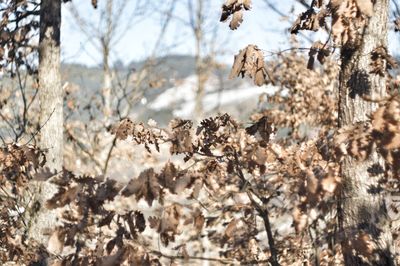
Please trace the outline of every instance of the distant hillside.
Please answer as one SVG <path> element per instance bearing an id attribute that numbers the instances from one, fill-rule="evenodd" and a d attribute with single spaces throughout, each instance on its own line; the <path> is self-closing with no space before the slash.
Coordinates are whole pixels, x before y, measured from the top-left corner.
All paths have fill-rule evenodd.
<path id="1" fill-rule="evenodd" d="M 167 72 L 173 75 L 175 78 L 182 79 L 194 74 L 195 70 L 195 57 L 188 55 L 167 55 L 167 56 L 155 59 L 152 65 L 153 65 L 156 72 L 164 73 Z M 144 62 L 132 62 L 127 69 L 139 69 L 143 66 Z"/>
<path id="2" fill-rule="evenodd" d="M 196 86 L 195 67 L 195 60 L 194 56 L 176 55 L 170 55 L 165 57 L 156 59 L 151 62 L 133 62 L 128 66 L 118 65 L 116 72 L 120 80 L 125 80 L 129 73 L 137 73 L 146 63 L 150 73 L 149 78 L 145 78 L 138 90 L 140 97 L 134 104 L 132 114 L 139 120 L 146 121 L 150 118 L 157 120 L 160 124 L 165 124 L 173 117 L 178 116 L 192 119 Z M 244 119 L 257 107 L 258 97 L 261 93 L 271 91 L 271 88 L 254 86 L 249 79 L 228 79 L 230 67 L 212 71 L 206 86 L 206 94 L 203 103 L 207 116 L 218 112 L 227 112 Z M 64 64 L 62 68 L 64 82 L 68 82 L 76 85 L 81 89 L 79 93 L 80 105 L 83 108 L 101 96 L 102 80 L 103 76 L 101 67 L 89 67 L 73 64 Z M 158 86 L 151 86 L 152 82 L 159 82 Z M 131 81 L 128 85 L 133 86 L 135 81 Z M 103 114 L 96 112 L 96 116 Z"/>

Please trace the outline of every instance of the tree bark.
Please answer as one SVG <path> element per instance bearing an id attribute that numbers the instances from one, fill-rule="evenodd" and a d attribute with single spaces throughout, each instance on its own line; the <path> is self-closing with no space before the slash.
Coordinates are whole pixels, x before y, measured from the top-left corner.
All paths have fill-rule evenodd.
<path id="1" fill-rule="evenodd" d="M 40 8 L 40 26 L 39 49 L 39 88 L 40 110 L 40 123 L 41 127 L 40 134 L 40 148 L 46 151 L 47 166 L 52 170 L 61 171 L 63 163 L 63 92 L 61 84 L 60 63 L 60 37 L 61 15 L 61 0 L 42 0 Z M 36 193 L 36 200 L 40 203 L 41 207 L 39 211 L 31 222 L 30 232 L 29 233 L 30 237 L 47 246 L 48 236 L 45 235 L 45 229 L 49 228 L 54 229 L 56 221 L 56 212 L 45 209 L 45 201 L 52 197 L 57 190 L 56 186 L 47 182 L 38 182 L 34 185 Z"/>
<path id="2" fill-rule="evenodd" d="M 104 101 L 104 108 L 103 112 L 105 117 L 105 121 L 108 123 L 112 113 L 111 107 L 112 75 L 110 65 L 110 49 L 111 41 L 113 30 L 113 0 L 107 0 L 106 17 L 106 31 L 104 35 L 101 40 L 102 49 L 103 55 L 103 88 L 102 92 Z"/>
<path id="3" fill-rule="evenodd" d="M 384 166 L 375 149 L 369 158 L 360 162 L 348 156 L 341 162 L 341 172 L 343 179 L 343 184 L 339 210 L 339 221 L 342 232 L 342 248 L 346 265 L 394 265 L 392 249 L 392 238 L 383 193 L 370 193 L 370 189 L 381 176 L 372 176 L 368 171 L 374 165 Z M 371 51 L 380 46 L 387 47 L 387 33 L 389 0 L 376 0 L 374 6 L 374 14 L 369 20 L 363 32 L 361 43 L 357 48 L 342 46 L 341 51 L 342 64 L 341 66 L 339 92 L 339 128 L 359 123 L 364 123 L 369 120 L 368 116 L 378 108 L 378 104 L 367 100 L 365 96 L 372 99 L 383 99 L 386 94 L 386 77 L 371 73 Z M 373 248 L 371 255 L 365 246 L 367 238 L 371 240 Z M 368 263 L 361 259 L 363 255 L 368 257 Z"/>
<path id="4" fill-rule="evenodd" d="M 203 0 L 198 0 L 197 2 L 196 19 L 196 23 L 193 27 L 195 40 L 195 64 L 197 79 L 197 85 L 195 101 L 195 109 L 194 111 L 197 121 L 201 120 L 204 112 L 203 107 L 203 100 L 205 92 L 205 85 L 207 78 L 205 71 L 204 61 L 202 57 L 202 47 L 201 47 L 203 40 L 203 22 L 204 24 L 203 17 Z"/>
<path id="5" fill-rule="evenodd" d="M 103 112 L 105 121 L 108 123 L 110 118 L 112 114 L 111 105 L 111 101 L 112 79 L 112 75 L 111 70 L 109 64 L 109 44 L 104 43 L 103 46 L 103 87 L 102 91 L 104 102 L 104 107 Z"/>

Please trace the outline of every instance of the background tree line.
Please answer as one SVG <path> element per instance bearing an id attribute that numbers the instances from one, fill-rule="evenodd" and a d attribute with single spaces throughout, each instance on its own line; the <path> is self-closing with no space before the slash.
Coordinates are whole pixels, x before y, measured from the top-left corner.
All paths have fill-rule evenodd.
<path id="1" fill-rule="evenodd" d="M 312 42 L 307 48 L 294 41 L 289 42 L 292 48 L 269 55 L 254 44 L 245 47 L 235 55 L 230 77 L 249 76 L 257 86 L 273 86 L 279 89 L 271 95 L 260 97 L 258 107 L 250 117 L 251 123 L 246 125 L 223 113 L 204 119 L 204 98 L 206 85 L 212 71 L 221 67 L 215 59 L 218 37 L 208 24 L 207 11 L 209 1 L 171 1 L 163 8 L 145 5 L 142 1 L 134 1 L 137 18 L 155 9 L 162 13 L 161 30 L 152 54 L 140 68 L 122 78 L 110 65 L 110 51 L 125 27 L 119 20 L 129 1 L 92 1 L 93 8 L 99 8 L 102 15 L 101 26 L 96 29 L 81 11 L 71 7 L 80 28 L 102 53 L 103 82 L 96 114 L 91 104 L 85 109 L 91 116 L 89 126 L 63 122 L 79 99 L 71 99 L 72 88 L 62 87 L 60 53 L 61 1 L 9 1 L 0 4 L 2 14 L 0 57 L 3 70 L 16 81 L 20 101 L 13 120 L 2 114 L 3 124 L 11 128 L 14 136 L 11 142 L 2 136 L 3 146 L 0 153 L 1 214 L 0 257 L 2 262 L 89 265 L 137 265 L 197 263 L 290 265 L 307 263 L 318 265 L 396 265 L 398 261 L 398 184 L 400 169 L 400 124 L 399 79 L 396 73 L 397 62 L 388 52 L 388 30 L 398 30 L 398 3 L 386 0 L 298 1 L 305 9 L 295 20 L 289 31 L 294 35 L 307 31 L 323 31 L 326 39 L 318 40 L 306 35 Z M 194 121 L 175 118 L 164 128 L 151 119 L 146 123 L 131 120 L 132 109 L 143 93 L 141 84 L 151 87 L 162 81 L 151 75 L 158 63 L 156 56 L 169 23 L 175 19 L 191 30 L 195 49 L 195 72 L 196 76 Z M 111 159 L 120 148 L 117 143 L 142 146 L 145 169 L 126 183 L 106 177 Z M 221 21 L 228 21 L 231 30 L 239 30 L 252 6 L 251 0 L 229 0 L 222 4 Z M 63 168 L 64 147 L 72 146 L 72 156 L 87 158 L 98 174 L 90 176 Z M 175 13 L 177 4 L 188 10 L 188 18 L 182 19 Z M 8 108 L 10 98 L 4 97 L 0 105 L 2 113 Z M 33 77 L 29 86 L 24 79 L 25 73 Z M 285 128 L 290 129 L 284 137 L 279 132 Z M 280 11 L 267 1 L 274 12 Z"/>

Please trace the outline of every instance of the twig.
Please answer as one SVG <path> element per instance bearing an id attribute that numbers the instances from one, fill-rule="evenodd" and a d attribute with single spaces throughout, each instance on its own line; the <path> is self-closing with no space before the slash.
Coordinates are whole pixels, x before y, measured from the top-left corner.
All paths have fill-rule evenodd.
<path id="1" fill-rule="evenodd" d="M 262 207 L 253 197 L 250 191 L 247 191 L 247 194 L 250 200 L 263 220 L 264 221 L 264 225 L 267 233 L 268 241 L 271 253 L 270 261 L 272 265 L 273 266 L 280 266 L 280 265 L 277 258 L 277 251 L 275 245 L 270 223 L 269 218 L 269 214 L 267 209 Z"/>
<path id="2" fill-rule="evenodd" d="M 112 152 L 113 150 L 116 146 L 117 137 L 115 136 L 112 142 L 111 146 L 107 155 L 107 156 L 103 170 L 103 175 L 106 175 L 108 168 L 110 159 L 111 159 Z"/>
<path id="3" fill-rule="evenodd" d="M 19 133 L 16 137 L 16 143 L 20 137 L 26 132 L 26 127 L 28 122 L 27 119 L 28 106 L 25 91 L 25 87 L 22 83 L 22 80 L 20 74 L 19 69 L 18 67 L 16 71 L 17 73 L 18 83 L 22 99 L 23 103 L 23 104 L 22 125 L 20 125 L 21 129 Z"/>
<path id="4" fill-rule="evenodd" d="M 87 150 L 82 142 L 71 133 L 69 129 L 66 129 L 65 131 L 69 138 L 80 148 L 82 152 L 88 156 L 95 164 L 97 167 L 101 169 L 102 168 L 102 164 L 98 161 L 93 153 Z"/>
<path id="5" fill-rule="evenodd" d="M 0 133 L 0 138 L 2 141 L 4 146 L 8 145 L 7 144 L 5 140 L 1 134 Z"/>
<path id="6" fill-rule="evenodd" d="M 10 121 L 0 112 L 0 118 L 2 118 L 6 124 L 10 127 L 13 132 L 16 138 L 18 134 L 17 133 Z"/>
<path id="7" fill-rule="evenodd" d="M 277 258 L 277 251 L 275 245 L 270 223 L 268 210 L 260 205 L 253 197 L 251 193 L 254 193 L 254 191 L 250 192 L 253 189 L 249 188 L 244 188 L 246 189 L 243 189 L 247 194 L 250 200 L 263 220 L 264 221 L 264 225 L 267 233 L 268 241 L 271 253 L 270 261 L 272 265 L 273 266 L 280 266 L 280 265 Z M 246 180 L 242 171 L 240 167 L 238 156 L 236 150 L 234 154 L 235 158 L 236 169 L 239 176 L 244 183 L 244 187 L 251 186 L 250 182 Z M 259 194 L 257 197 L 260 198 Z"/>
<path id="8" fill-rule="evenodd" d="M 315 265 L 318 266 L 320 265 L 319 258 L 319 249 L 315 239 L 312 234 L 311 229 L 309 226 L 308 229 L 309 236 L 311 240 L 314 250 L 315 261 Z M 314 225 L 315 227 L 315 224 Z"/>
<path id="9" fill-rule="evenodd" d="M 181 259 L 198 260 L 209 261 L 218 262 L 224 264 L 231 264 L 236 262 L 234 260 L 217 258 L 213 258 L 197 256 L 191 256 L 175 255 L 171 255 L 165 254 L 159 251 L 153 250 L 151 250 L 150 253 L 154 254 L 157 256 L 159 256 L 173 260 L 176 259 Z"/>
<path id="10" fill-rule="evenodd" d="M 36 136 L 47 123 L 49 121 L 55 110 L 55 108 L 54 108 L 51 113 L 47 119 L 43 124 L 44 125 L 41 125 L 39 129 L 34 132 L 36 133 L 33 133 L 31 137 L 24 145 L 26 145 L 30 143 Z"/>

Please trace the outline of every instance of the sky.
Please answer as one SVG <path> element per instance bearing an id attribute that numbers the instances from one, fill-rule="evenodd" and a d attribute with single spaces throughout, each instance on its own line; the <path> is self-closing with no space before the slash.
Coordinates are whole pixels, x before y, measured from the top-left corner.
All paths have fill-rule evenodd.
<path id="1" fill-rule="evenodd" d="M 235 31 L 230 30 L 228 24 L 219 22 L 220 11 L 224 0 L 210 0 L 211 5 L 206 7 L 207 20 L 207 29 L 211 31 L 210 36 L 216 32 L 218 59 L 223 62 L 229 64 L 233 62 L 233 55 L 249 44 L 255 44 L 267 53 L 285 49 L 290 47 L 290 35 L 288 31 L 292 23 L 300 12 L 305 11 L 303 7 L 292 0 L 270 0 L 274 8 L 288 15 L 283 17 L 275 12 L 262 0 L 253 0 L 253 9 L 244 13 L 244 23 Z M 114 16 L 119 19 L 122 30 L 116 32 L 120 37 L 112 47 L 111 56 L 111 63 L 119 61 L 126 65 L 133 61 L 144 60 L 153 53 L 154 47 L 161 30 L 161 25 L 165 15 L 160 13 L 166 10 L 171 0 L 127 0 L 127 7 Z M 62 36 L 62 62 L 67 63 L 76 63 L 91 66 L 101 65 L 102 60 L 101 51 L 94 45 L 99 44 L 99 39 L 95 36 L 97 31 L 104 31 L 104 26 L 99 22 L 104 10 L 106 1 L 99 0 L 99 7 L 95 10 L 91 5 L 91 0 L 74 0 L 73 4 L 79 12 L 79 19 L 71 10 L 71 3 L 64 4 L 63 9 Z M 181 4 L 175 8 L 174 16 L 168 26 L 163 39 L 161 48 L 156 51 L 155 56 L 161 56 L 167 54 L 194 54 L 194 41 L 192 32 L 182 21 L 188 21 L 186 0 L 178 0 Z M 391 33 L 389 37 L 390 50 L 395 53 L 400 50 L 398 37 Z M 314 40 L 325 40 L 324 34 L 304 32 Z M 79 21 L 83 21 L 93 26 L 86 33 L 82 32 Z M 139 1 L 148 5 L 144 12 L 133 5 Z M 305 48 L 312 45 L 303 38 L 299 37 Z M 117 3 L 125 0 L 113 0 Z"/>
<path id="2" fill-rule="evenodd" d="M 219 22 L 220 11 L 223 0 L 211 0 L 211 5 L 208 9 L 207 28 L 217 32 L 217 46 L 224 55 L 220 55 L 221 61 L 232 61 L 235 53 L 249 44 L 255 44 L 267 51 L 275 51 L 289 47 L 288 40 L 288 29 L 290 25 L 289 21 L 285 20 L 267 7 L 263 0 L 255 0 L 251 11 L 244 12 L 244 21 L 238 30 L 233 31 L 229 29 L 228 23 Z M 127 29 L 112 50 L 111 57 L 112 63 L 118 60 L 126 64 L 135 60 L 142 60 L 148 57 L 152 52 L 161 29 L 160 23 L 163 18 L 158 12 L 152 12 L 131 22 L 131 10 L 134 6 L 128 6 L 121 16 L 120 22 L 123 26 L 129 24 Z M 101 52 L 92 44 L 93 40 L 98 43 L 96 37 L 83 33 L 79 26 L 79 22 L 71 11 L 71 4 L 67 3 L 63 8 L 62 37 L 62 62 L 85 64 L 91 66 L 101 64 Z M 173 18 L 162 41 L 163 47 L 170 47 L 166 49 L 159 49 L 158 54 L 172 53 L 177 54 L 194 54 L 194 40 L 190 29 L 180 21 L 187 20 L 186 6 L 176 6 L 177 18 Z M 102 14 L 102 5 L 93 10 L 89 0 L 75 0 L 73 3 L 83 19 L 93 25 L 97 29 L 105 29 L 98 23 Z M 284 12 L 291 9 L 290 3 L 294 2 L 290 0 L 276 1 L 276 7 Z M 292 15 L 291 22 L 295 19 L 297 15 Z M 150 0 L 154 3 L 160 0 Z M 99 0 L 99 4 L 105 1 Z M 92 30 L 89 34 L 96 32 Z M 165 3 L 169 1 L 160 1 Z"/>

